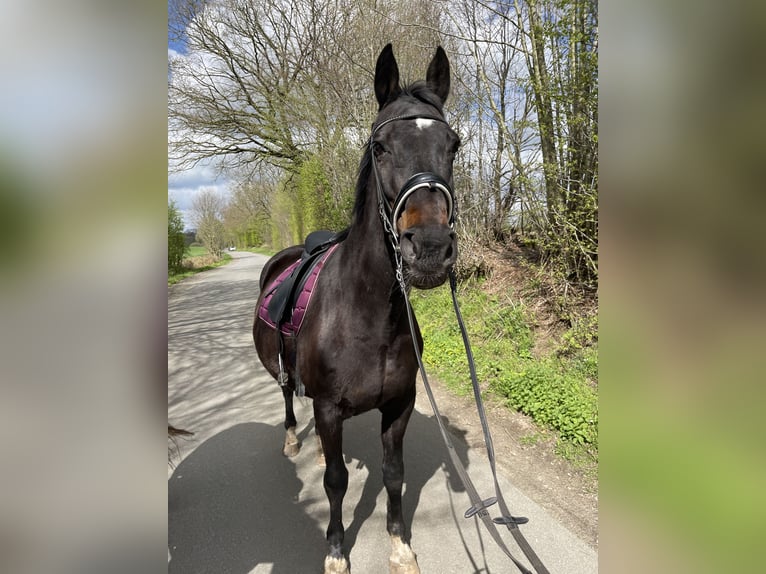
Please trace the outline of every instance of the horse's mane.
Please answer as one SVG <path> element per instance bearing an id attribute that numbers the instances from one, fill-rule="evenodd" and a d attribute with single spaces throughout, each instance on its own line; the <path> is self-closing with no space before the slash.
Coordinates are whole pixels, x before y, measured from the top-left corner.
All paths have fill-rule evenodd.
<path id="1" fill-rule="evenodd" d="M 355 202 L 353 210 L 353 221 L 361 220 L 363 215 L 366 193 L 366 186 L 371 174 L 372 164 L 372 156 L 370 148 L 365 141 L 365 149 L 360 163 L 355 191 Z M 439 114 L 443 115 L 443 104 L 441 100 L 429 87 L 425 81 L 420 80 L 415 82 L 411 85 L 407 85 L 403 87 L 397 99 L 406 98 L 413 99 L 431 106 L 437 109 Z"/>

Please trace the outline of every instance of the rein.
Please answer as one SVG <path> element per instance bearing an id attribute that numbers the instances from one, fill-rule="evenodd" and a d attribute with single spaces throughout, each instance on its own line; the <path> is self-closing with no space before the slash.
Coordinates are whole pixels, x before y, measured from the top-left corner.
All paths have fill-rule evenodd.
<path id="1" fill-rule="evenodd" d="M 494 481 L 495 497 L 484 499 L 480 497 L 465 467 L 457 454 L 444 425 L 431 389 L 416 341 L 413 314 L 403 279 L 399 284 L 404 295 L 410 329 L 413 341 L 413 346 L 424 385 L 442 436 L 452 461 L 465 487 L 472 505 L 464 514 L 465 519 L 478 514 L 492 538 L 523 574 L 533 574 L 511 554 L 500 535 L 495 525 L 506 525 L 519 546 L 538 574 L 550 574 L 521 532 L 518 525 L 528 523 L 528 518 L 512 516 L 503 497 L 497 477 L 494 449 L 477 379 L 472 352 L 456 296 L 456 276 L 451 269 L 449 276 L 453 305 L 460 329 L 468 361 L 474 395 L 480 420 L 482 426 L 487 454 Z M 502 516 L 492 519 L 487 509 L 497 502 Z M 402 273 L 397 270 L 397 278 Z"/>
<path id="2" fill-rule="evenodd" d="M 537 574 L 550 574 L 521 532 L 518 525 L 528 523 L 528 518 L 512 516 L 503 497 L 497 477 L 494 449 L 476 373 L 473 355 L 456 296 L 456 276 L 451 268 L 449 276 L 453 305 L 466 352 L 474 395 L 483 432 L 488 458 L 494 481 L 495 496 L 485 499 L 481 498 L 453 445 L 439 411 L 429 383 L 418 347 L 413 313 L 408 296 L 408 291 L 404 278 L 402 257 L 395 223 L 404 208 L 407 198 L 416 190 L 425 186 L 443 192 L 447 200 L 450 227 L 454 226 L 455 207 L 454 192 L 445 180 L 433 173 L 420 173 L 413 176 L 405 183 L 391 207 L 386 200 L 373 154 L 371 161 L 376 184 L 380 215 L 385 233 L 393 249 L 396 279 L 404 298 L 412 341 L 422 379 L 443 440 L 447 448 L 450 458 L 462 481 L 472 505 L 464 514 L 465 519 L 478 514 L 492 538 L 523 574 L 533 574 L 510 553 L 495 525 L 506 526 L 533 567 Z M 374 127 L 368 143 L 371 153 L 374 144 L 373 137 L 382 126 L 393 121 L 412 119 L 429 119 L 447 123 L 442 118 L 418 115 L 407 115 L 389 118 Z M 496 502 L 502 516 L 492 519 L 487 509 Z"/>

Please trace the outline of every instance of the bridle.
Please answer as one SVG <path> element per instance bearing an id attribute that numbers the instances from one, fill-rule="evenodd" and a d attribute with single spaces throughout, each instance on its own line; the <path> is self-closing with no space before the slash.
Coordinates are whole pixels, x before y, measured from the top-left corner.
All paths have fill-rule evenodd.
<path id="1" fill-rule="evenodd" d="M 448 223 L 450 227 L 454 228 L 456 205 L 454 192 L 450 184 L 441 177 L 431 172 L 424 172 L 416 173 L 407 180 L 391 205 L 385 196 L 380 176 L 375 159 L 374 150 L 376 143 L 374 139 L 377 132 L 384 126 L 395 121 L 420 119 L 436 121 L 447 124 L 443 118 L 419 114 L 395 116 L 374 125 L 368 143 L 368 148 L 376 185 L 379 214 L 389 241 L 393 248 L 397 275 L 398 279 L 402 273 L 402 263 L 399 242 L 399 235 L 396 230 L 396 222 L 404 210 L 409 197 L 419 189 L 425 188 L 443 193 L 447 204 Z"/>
<path id="2" fill-rule="evenodd" d="M 494 481 L 495 496 L 484 499 L 479 495 L 455 449 L 439 411 L 428 380 L 417 343 L 416 328 L 403 274 L 403 264 L 396 224 L 397 220 L 405 208 L 407 199 L 416 191 L 425 187 L 443 193 L 448 205 L 448 220 L 450 227 L 454 229 L 455 217 L 455 203 L 454 192 L 448 182 L 436 174 L 429 172 L 418 173 L 410 177 L 402 187 L 391 206 L 386 199 L 374 155 L 374 135 L 386 124 L 400 120 L 423 119 L 438 121 L 446 124 L 445 120 L 438 117 L 422 115 L 403 115 L 390 118 L 373 127 L 368 144 L 376 184 L 379 212 L 385 232 L 393 249 L 397 283 L 404 299 L 414 350 L 424 387 L 451 460 L 464 486 L 472 505 L 463 515 L 467 519 L 475 516 L 481 520 L 494 541 L 523 574 L 531 574 L 530 570 L 511 554 L 497 530 L 497 525 L 506 526 L 537 574 L 550 574 L 518 528 L 527 522 L 527 518 L 512 515 L 504 499 L 497 477 L 494 449 L 478 382 L 471 348 L 456 296 L 456 277 L 453 269 L 449 271 L 450 284 L 454 309 L 465 347 L 474 395 L 483 432 L 487 455 Z M 487 508 L 498 503 L 500 516 L 492 519 Z"/>

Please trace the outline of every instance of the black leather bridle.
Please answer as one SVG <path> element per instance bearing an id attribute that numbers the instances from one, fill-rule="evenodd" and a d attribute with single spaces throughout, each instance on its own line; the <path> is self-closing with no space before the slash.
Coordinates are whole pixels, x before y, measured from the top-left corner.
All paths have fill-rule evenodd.
<path id="1" fill-rule="evenodd" d="M 415 120 L 419 119 L 436 121 L 446 124 L 445 120 L 439 117 L 416 114 L 397 116 L 387 119 L 373 127 L 368 143 L 376 186 L 379 208 L 379 213 L 385 230 L 395 250 L 398 251 L 399 245 L 399 236 L 396 230 L 396 222 L 404 210 L 408 198 L 417 190 L 426 187 L 433 191 L 442 192 L 447 203 L 448 222 L 451 228 L 455 225 L 455 198 L 453 189 L 448 182 L 436 174 L 429 172 L 416 173 L 407 180 L 400 190 L 392 204 L 390 204 L 384 194 L 379 172 L 374 158 L 375 135 L 383 126 L 395 121 L 404 120 Z"/>

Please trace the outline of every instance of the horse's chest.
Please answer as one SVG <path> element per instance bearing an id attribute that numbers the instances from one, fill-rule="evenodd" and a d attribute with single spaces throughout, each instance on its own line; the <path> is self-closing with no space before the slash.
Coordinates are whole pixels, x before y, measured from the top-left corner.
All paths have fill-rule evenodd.
<path id="1" fill-rule="evenodd" d="M 409 336 L 403 340 L 399 340 L 387 349 L 381 369 L 377 376 L 380 387 L 381 402 L 385 402 L 390 399 L 407 393 L 415 383 L 416 369 L 416 364 Z"/>
<path id="2" fill-rule="evenodd" d="M 321 389 L 334 396 L 333 401 L 345 405 L 344 409 L 350 416 L 376 408 L 393 399 L 410 393 L 415 383 L 416 365 L 409 337 L 404 342 L 399 338 L 384 344 L 376 344 L 363 336 L 346 338 L 345 342 L 333 347 L 332 351 L 321 353 L 324 358 L 321 368 L 313 371 L 312 384 L 308 385 L 316 389 L 322 395 Z"/>

